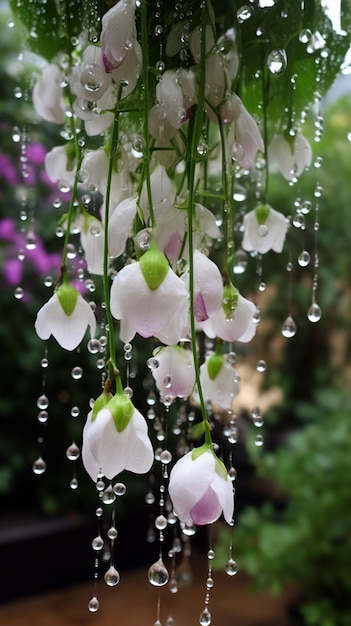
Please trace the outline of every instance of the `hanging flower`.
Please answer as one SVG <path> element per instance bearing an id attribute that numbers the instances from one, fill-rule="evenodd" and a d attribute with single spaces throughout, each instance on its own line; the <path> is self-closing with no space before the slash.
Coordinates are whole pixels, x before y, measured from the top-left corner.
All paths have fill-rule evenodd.
<path id="1" fill-rule="evenodd" d="M 203 525 L 215 522 L 223 512 L 225 520 L 229 523 L 232 519 L 234 508 L 234 504 L 232 484 L 225 468 L 208 445 L 204 444 L 201 448 L 195 449 L 179 459 L 171 470 L 169 482 L 169 493 L 175 513 L 182 523 L 189 524 Z"/>
<path id="2" fill-rule="evenodd" d="M 82 248 L 83 248 L 88 271 L 92 274 L 99 275 L 103 275 L 104 265 L 104 228 L 102 222 L 84 211 L 81 217 L 81 226 L 80 239 Z"/>
<path id="3" fill-rule="evenodd" d="M 72 188 L 74 183 L 76 170 L 76 165 L 74 157 L 71 156 L 69 149 L 64 146 L 56 146 L 45 155 L 45 167 L 47 175 L 52 182 L 57 183 L 58 187 L 63 191 L 66 191 Z"/>
<path id="4" fill-rule="evenodd" d="M 188 310 L 188 294 L 183 282 L 173 271 L 162 253 L 152 247 L 141 258 L 140 262 L 134 262 L 124 267 L 114 279 L 111 288 L 111 311 L 113 316 L 121 321 L 120 335 L 123 342 L 130 342 L 137 331 L 143 337 L 156 337 L 162 342 L 168 345 L 176 344 L 181 338 L 187 322 Z"/>
<path id="5" fill-rule="evenodd" d="M 244 169 L 250 169 L 254 163 L 258 151 L 264 151 L 264 143 L 260 131 L 256 122 L 247 110 L 239 97 L 233 92 L 227 99 L 220 109 L 223 122 L 231 125 L 227 140 L 227 147 L 238 163 Z"/>
<path id="6" fill-rule="evenodd" d="M 137 212 L 137 197 L 130 197 L 120 202 L 113 211 L 108 224 L 108 242 L 109 256 L 117 258 L 124 252 L 127 240 L 130 235 L 130 229 Z"/>
<path id="7" fill-rule="evenodd" d="M 305 169 L 310 166 L 312 159 L 312 149 L 307 139 L 300 133 L 296 133 L 293 137 L 288 134 L 280 134 L 275 136 L 272 140 L 268 148 L 268 159 L 269 165 L 277 167 L 280 172 L 287 181 L 299 178 Z"/>
<path id="8" fill-rule="evenodd" d="M 139 474 L 143 474 L 149 471 L 153 462 L 154 454 L 151 442 L 148 436 L 147 424 L 144 418 L 122 391 L 112 396 L 104 392 L 95 402 L 93 410 L 89 412 L 83 432 L 82 460 L 86 470 L 95 483 L 100 473 L 110 480 L 125 470 Z"/>
<path id="9" fill-rule="evenodd" d="M 242 248 L 247 251 L 255 251 L 264 254 L 271 249 L 278 253 L 282 252 L 283 247 L 288 226 L 288 221 L 284 215 L 274 210 L 268 204 L 260 205 L 245 215 L 243 220 L 244 230 L 244 234 L 242 244 Z"/>
<path id="10" fill-rule="evenodd" d="M 150 366 L 152 375 L 154 379 L 160 395 L 161 402 L 165 403 L 169 405 L 176 397 L 183 398 L 189 397 L 193 389 L 195 382 L 195 374 L 193 357 L 191 352 L 179 346 L 168 346 L 166 347 L 159 347 L 154 350 Z"/>
<path id="11" fill-rule="evenodd" d="M 132 46 L 135 39 L 135 4 L 134 0 L 119 0 L 112 8 L 103 15 L 102 22 L 101 43 L 104 63 L 106 71 L 109 72 L 119 67 L 123 62 Z"/>
<path id="12" fill-rule="evenodd" d="M 213 338 L 217 337 L 228 342 L 238 341 L 246 343 L 250 341 L 255 336 L 257 325 L 255 319 L 255 315 L 257 312 L 256 306 L 250 301 L 243 297 L 233 285 L 224 286 L 223 295 L 222 306 L 216 315 L 199 325 L 208 337 Z"/>
<path id="13" fill-rule="evenodd" d="M 222 304 L 223 284 L 222 277 L 217 265 L 204 254 L 198 250 L 194 250 L 193 258 L 194 266 L 194 310 L 196 322 L 202 322 L 209 318 L 214 316 L 219 310 Z M 182 277 L 188 290 L 189 290 L 189 266 L 187 265 L 184 270 Z"/>
<path id="14" fill-rule="evenodd" d="M 105 150 L 101 149 L 95 150 L 86 150 L 83 157 L 79 173 L 80 175 L 81 182 L 88 186 L 90 191 L 94 191 L 97 189 L 102 193 L 104 193 L 106 187 L 108 172 L 108 158 Z"/>
<path id="15" fill-rule="evenodd" d="M 96 102 L 101 99 L 111 84 L 111 75 L 105 72 L 101 48 L 90 44 L 84 51 L 81 63 L 72 68 L 70 76 L 70 86 L 72 93 L 84 101 L 91 102 Z"/>
<path id="16" fill-rule="evenodd" d="M 215 406 L 225 410 L 230 410 L 232 407 L 233 400 L 240 391 L 240 380 L 238 374 L 231 364 L 227 361 L 223 355 L 219 354 L 212 354 L 206 358 L 205 362 L 200 366 L 200 380 L 205 401 L 210 402 Z M 197 400 L 199 395 L 196 392 L 195 396 Z"/>
<path id="17" fill-rule="evenodd" d="M 43 68 L 42 74 L 33 89 L 32 99 L 35 110 L 40 117 L 48 122 L 59 124 L 63 124 L 65 119 L 65 106 L 62 87 L 61 85 L 62 79 L 61 73 L 58 67 L 54 64 L 49 64 Z"/>
<path id="18" fill-rule="evenodd" d="M 35 329 L 38 335 L 43 340 L 47 340 L 52 334 L 60 346 L 65 349 L 71 351 L 77 348 L 80 344 L 88 327 L 90 327 L 90 337 L 94 338 L 96 327 L 96 320 L 93 312 L 90 306 L 77 291 L 65 280 L 45 305 L 38 312 L 35 324 Z"/>

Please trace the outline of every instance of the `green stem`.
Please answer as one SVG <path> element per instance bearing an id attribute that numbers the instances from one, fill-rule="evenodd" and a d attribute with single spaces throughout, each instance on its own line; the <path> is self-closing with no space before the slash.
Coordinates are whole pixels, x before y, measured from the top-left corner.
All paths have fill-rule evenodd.
<path id="1" fill-rule="evenodd" d="M 195 378 L 198 391 L 203 420 L 205 424 L 205 430 L 206 442 L 211 439 L 210 435 L 209 422 L 200 379 L 200 371 L 197 353 L 194 301 L 194 260 L 193 237 L 193 218 L 195 202 L 195 171 L 198 158 L 197 153 L 197 147 L 201 135 L 204 106 L 205 78 L 205 69 L 204 65 L 206 48 L 205 34 L 206 22 L 205 17 L 206 13 L 204 7 L 201 11 L 201 53 L 199 79 L 198 94 L 198 101 L 194 115 L 194 121 L 192 127 L 192 131 L 188 171 L 189 204 L 188 207 L 188 225 L 189 275 L 190 309 L 190 325 L 192 349 L 195 371 Z"/>
<path id="2" fill-rule="evenodd" d="M 143 75 L 144 97 L 144 105 L 143 124 L 145 147 L 145 154 L 144 161 L 146 188 L 151 224 L 153 230 L 156 226 L 156 222 L 154 212 L 150 176 L 150 150 L 149 127 L 149 49 L 148 44 L 149 38 L 147 17 L 148 13 L 147 0 L 142 0 L 141 5 L 141 45 L 143 52 Z"/>

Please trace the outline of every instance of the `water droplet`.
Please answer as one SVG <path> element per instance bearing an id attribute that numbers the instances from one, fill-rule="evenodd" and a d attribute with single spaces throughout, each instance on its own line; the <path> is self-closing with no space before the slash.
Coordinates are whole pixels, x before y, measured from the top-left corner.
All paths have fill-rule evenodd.
<path id="1" fill-rule="evenodd" d="M 215 554 L 214 550 L 210 549 L 207 554 L 207 558 L 210 560 L 214 559 Z"/>
<path id="2" fill-rule="evenodd" d="M 114 540 L 117 538 L 118 534 L 118 532 L 116 528 L 112 526 L 108 529 L 108 530 L 107 534 L 109 538 L 109 539 Z"/>
<path id="3" fill-rule="evenodd" d="M 37 418 L 40 423 L 46 423 L 48 419 L 49 416 L 47 411 L 44 410 L 39 412 Z"/>
<path id="4" fill-rule="evenodd" d="M 283 336 L 287 338 L 291 338 L 295 336 L 296 332 L 296 325 L 292 317 L 289 315 L 285 320 L 282 326 L 281 332 Z"/>
<path id="5" fill-rule="evenodd" d="M 113 488 L 115 495 L 120 497 L 124 495 L 126 492 L 126 486 L 125 484 L 121 482 L 116 482 Z"/>
<path id="6" fill-rule="evenodd" d="M 127 386 L 126 386 L 123 391 L 125 396 L 130 399 L 133 395 L 133 389 L 131 387 Z"/>
<path id="7" fill-rule="evenodd" d="M 88 348 L 89 353 L 94 354 L 98 353 L 100 351 L 100 347 L 101 345 L 99 340 L 95 338 L 91 339 L 90 339 L 87 345 L 87 350 Z"/>
<path id="8" fill-rule="evenodd" d="M 154 503 L 155 501 L 155 497 L 153 493 L 152 492 L 148 492 L 145 497 L 145 502 L 150 505 Z"/>
<path id="9" fill-rule="evenodd" d="M 149 582 L 153 585 L 158 587 L 166 585 L 169 579 L 168 571 L 165 566 L 161 558 L 152 565 L 151 565 L 148 571 L 148 576 Z"/>
<path id="10" fill-rule="evenodd" d="M 172 455 L 170 451 L 168 450 L 163 450 L 160 455 L 160 461 L 165 464 L 169 464 L 170 463 L 172 459 Z"/>
<path id="11" fill-rule="evenodd" d="M 36 249 L 37 243 L 36 237 L 33 231 L 29 231 L 26 236 L 25 241 L 25 246 L 27 250 L 32 250 Z"/>
<path id="12" fill-rule="evenodd" d="M 257 229 L 257 233 L 259 237 L 263 237 L 267 236 L 268 232 L 268 228 L 266 224 L 260 224 Z"/>
<path id="13" fill-rule="evenodd" d="M 264 442 L 264 439 L 262 435 L 257 435 L 254 442 L 257 447 L 259 447 L 263 446 Z"/>
<path id="14" fill-rule="evenodd" d="M 207 589 L 211 589 L 214 585 L 214 581 L 212 577 L 208 577 L 206 581 L 206 585 Z"/>
<path id="15" fill-rule="evenodd" d="M 304 29 L 300 31 L 299 36 L 299 41 L 302 43 L 308 43 L 310 39 L 312 34 L 310 30 L 308 29 Z"/>
<path id="16" fill-rule="evenodd" d="M 104 544 L 104 541 L 100 535 L 97 535 L 92 541 L 92 546 L 93 550 L 98 552 L 99 551 L 103 548 Z"/>
<path id="17" fill-rule="evenodd" d="M 83 374 L 83 371 L 81 367 L 79 366 L 75 366 L 71 371 L 71 375 L 74 380 L 78 380 L 82 378 Z"/>
<path id="18" fill-rule="evenodd" d="M 252 8 L 248 5 L 242 5 L 237 11 L 237 19 L 239 23 L 243 23 L 249 19 L 251 19 L 250 18 L 252 14 Z"/>
<path id="19" fill-rule="evenodd" d="M 105 583 L 109 586 L 114 586 L 118 584 L 120 580 L 120 576 L 117 570 L 112 566 L 106 571 L 106 572 L 104 576 Z"/>
<path id="20" fill-rule="evenodd" d="M 46 464 L 40 455 L 34 462 L 32 466 L 33 473 L 37 475 L 39 475 L 43 474 L 46 470 Z"/>
<path id="21" fill-rule="evenodd" d="M 21 87 L 16 87 L 14 90 L 14 94 L 15 98 L 20 99 L 22 98 L 23 93 Z"/>
<path id="22" fill-rule="evenodd" d="M 235 274 L 241 274 L 245 272 L 247 265 L 247 253 L 242 250 L 237 250 L 234 255 L 234 263 L 233 270 Z"/>
<path id="23" fill-rule="evenodd" d="M 70 487 L 72 490 L 76 490 L 78 487 L 78 480 L 75 478 L 73 478 L 70 482 Z"/>
<path id="24" fill-rule="evenodd" d="M 79 417 L 80 411 L 79 407 L 75 406 L 71 408 L 71 416 L 75 418 Z"/>
<path id="25" fill-rule="evenodd" d="M 80 450 L 78 446 L 77 446 L 74 441 L 67 449 L 66 451 L 66 455 L 69 461 L 75 461 L 79 458 L 80 454 Z"/>
<path id="26" fill-rule="evenodd" d="M 17 287 L 14 292 L 14 295 L 15 299 L 20 300 L 22 299 L 24 295 L 24 291 L 23 288 L 19 287 Z"/>
<path id="27" fill-rule="evenodd" d="M 164 61 L 160 60 L 156 63 L 156 68 L 158 72 L 162 73 L 164 71 L 165 67 Z"/>
<path id="28" fill-rule="evenodd" d="M 261 359 L 257 362 L 256 369 L 259 372 L 264 372 L 266 369 L 266 364 L 265 360 Z"/>
<path id="29" fill-rule="evenodd" d="M 141 231 L 136 235 L 135 241 L 136 239 L 136 243 L 142 251 L 145 251 L 149 249 L 151 244 L 151 237 L 150 232 L 146 229 Z"/>
<path id="30" fill-rule="evenodd" d="M 92 597 L 88 604 L 88 607 L 89 611 L 93 613 L 98 611 L 99 607 L 99 602 L 96 596 Z"/>
<path id="31" fill-rule="evenodd" d="M 113 503 L 115 501 L 116 497 L 116 495 L 111 485 L 110 485 L 103 491 L 102 495 L 102 499 L 103 503 L 108 505 Z"/>
<path id="32" fill-rule="evenodd" d="M 197 147 L 197 151 L 200 156 L 204 156 L 207 154 L 208 150 L 208 145 L 204 142 L 200 142 Z"/>
<path id="33" fill-rule="evenodd" d="M 269 54 L 267 59 L 267 63 L 269 70 L 272 74 L 279 74 L 285 71 L 287 64 L 287 58 L 286 53 L 284 49 L 275 49 Z"/>
<path id="34" fill-rule="evenodd" d="M 212 620 L 211 614 L 206 606 L 205 608 L 200 615 L 199 622 L 201 626 L 208 626 L 211 624 Z"/>
<path id="35" fill-rule="evenodd" d="M 307 267 L 309 265 L 310 261 L 310 255 L 308 251 L 305 250 L 301 252 L 298 257 L 298 262 L 299 266 L 303 267 Z"/>
<path id="36" fill-rule="evenodd" d="M 49 404 L 49 401 L 46 395 L 44 394 L 37 399 L 37 406 L 38 408 L 43 410 L 48 408 Z"/>
<path id="37" fill-rule="evenodd" d="M 227 562 L 225 570 L 226 572 L 229 576 L 233 576 L 237 573 L 238 569 L 237 564 L 231 557 Z"/>
<path id="38" fill-rule="evenodd" d="M 228 476 L 231 481 L 232 481 L 236 480 L 237 474 L 236 468 L 232 467 L 228 470 Z"/>
<path id="39" fill-rule="evenodd" d="M 147 360 L 147 365 L 150 370 L 153 370 L 158 368 L 159 366 L 159 362 L 156 358 L 152 357 Z"/>
<path id="40" fill-rule="evenodd" d="M 91 92 L 95 92 L 99 90 L 103 86 L 104 82 L 104 78 L 103 71 L 100 66 L 94 63 L 90 63 L 83 66 L 80 73 L 80 81 L 82 85 L 87 91 Z"/>
<path id="41" fill-rule="evenodd" d="M 309 308 L 307 314 L 309 321 L 314 323 L 319 321 L 321 318 L 322 314 L 321 309 L 317 303 L 312 303 L 312 304 Z"/>

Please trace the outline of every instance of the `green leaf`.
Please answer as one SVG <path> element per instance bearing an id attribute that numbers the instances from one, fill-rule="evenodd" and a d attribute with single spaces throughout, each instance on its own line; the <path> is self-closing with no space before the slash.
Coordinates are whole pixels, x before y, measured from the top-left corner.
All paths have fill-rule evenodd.
<path id="1" fill-rule="evenodd" d="M 58 297 L 61 306 L 67 316 L 71 315 L 75 308 L 77 301 L 78 295 L 78 291 L 73 287 L 66 281 L 64 281 L 61 286 L 57 289 L 56 293 Z"/>
<path id="2" fill-rule="evenodd" d="M 20 20 L 24 27 L 28 46 L 34 52 L 45 58 L 47 61 L 51 61 L 60 51 L 70 55 L 74 47 L 74 38 L 80 35 L 85 23 L 84 16 L 89 14 L 85 1 L 62 0 L 58 1 L 52 0 L 43 1 L 39 0 L 10 0 L 10 7 L 14 16 Z"/>

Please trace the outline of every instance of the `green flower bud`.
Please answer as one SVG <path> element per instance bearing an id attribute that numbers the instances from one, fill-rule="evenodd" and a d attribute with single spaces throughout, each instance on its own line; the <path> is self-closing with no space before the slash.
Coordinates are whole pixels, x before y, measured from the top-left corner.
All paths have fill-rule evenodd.
<path id="1" fill-rule="evenodd" d="M 152 290 L 156 290 L 161 285 L 169 270 L 169 265 L 165 256 L 158 250 L 156 246 L 151 245 L 150 249 L 140 258 L 140 268 L 148 287 Z"/>
<path id="2" fill-rule="evenodd" d="M 122 432 L 128 425 L 132 417 L 134 412 L 134 408 L 133 404 L 130 399 L 126 397 L 123 393 L 116 393 L 109 401 L 106 407 L 110 412 L 113 418 L 116 429 L 118 432 Z"/>
<path id="3" fill-rule="evenodd" d="M 223 308 L 226 319 L 232 319 L 234 313 L 238 302 L 239 292 L 232 284 L 224 286 L 223 293 L 222 308 Z"/>
<path id="4" fill-rule="evenodd" d="M 255 209 L 256 218 L 258 222 L 259 225 L 265 224 L 266 221 L 270 212 L 271 208 L 268 204 L 261 204 L 263 205 L 258 205 Z"/>
<path id="5" fill-rule="evenodd" d="M 224 357 L 220 354 L 214 354 L 208 359 L 207 363 L 207 367 L 209 378 L 212 380 L 214 380 L 220 371 L 224 363 Z"/>
<path id="6" fill-rule="evenodd" d="M 111 393 L 107 393 L 106 391 L 102 391 L 104 392 L 95 400 L 93 408 L 91 421 L 94 422 L 100 410 L 102 410 L 112 398 L 113 397 Z"/>
<path id="7" fill-rule="evenodd" d="M 75 288 L 70 285 L 68 281 L 65 280 L 56 291 L 57 296 L 59 300 L 61 306 L 67 316 L 71 315 L 75 308 L 77 301 L 78 296 L 78 292 Z"/>

